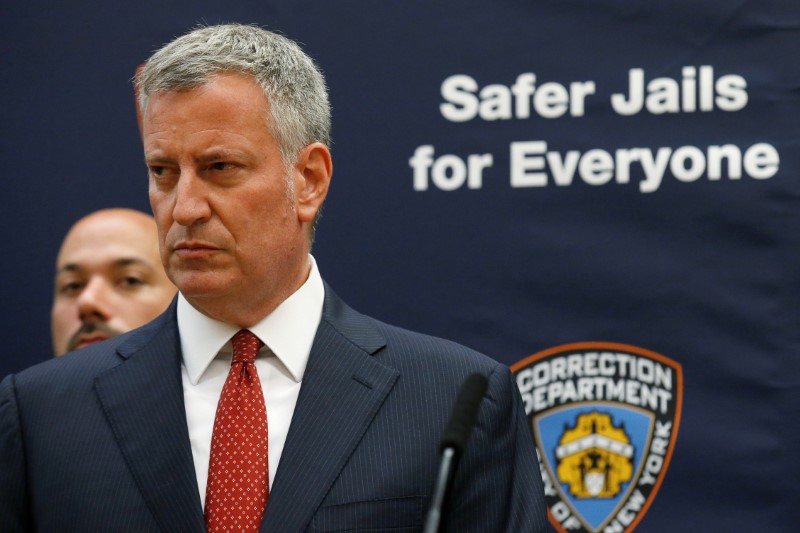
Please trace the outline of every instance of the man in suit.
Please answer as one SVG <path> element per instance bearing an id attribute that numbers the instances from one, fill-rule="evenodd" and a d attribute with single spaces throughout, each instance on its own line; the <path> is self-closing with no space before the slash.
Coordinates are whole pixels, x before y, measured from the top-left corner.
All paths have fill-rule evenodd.
<path id="1" fill-rule="evenodd" d="M 149 194 L 158 227 L 161 261 L 180 293 L 165 313 L 142 328 L 6 378 L 0 385 L 0 518 L 3 531 L 383 531 L 421 531 L 439 466 L 439 441 L 461 382 L 475 371 L 486 376 L 489 385 L 443 512 L 448 532 L 537 532 L 546 529 L 541 480 L 531 434 L 510 370 L 489 358 L 453 343 L 389 326 L 352 310 L 323 282 L 310 250 L 315 222 L 328 190 L 332 169 L 329 145 L 330 113 L 324 81 L 317 67 L 291 40 L 251 26 L 226 25 L 198 29 L 168 44 L 149 59 L 138 80 L 144 150 L 150 178 Z"/>
<path id="2" fill-rule="evenodd" d="M 152 320 L 166 309 L 176 292 L 176 288 L 166 275 L 160 261 L 155 221 L 150 215 L 131 209 L 113 208 L 96 211 L 82 218 L 71 227 L 63 241 L 57 257 L 53 302 L 51 310 L 51 326 L 54 354 L 58 356 L 131 330 Z"/>

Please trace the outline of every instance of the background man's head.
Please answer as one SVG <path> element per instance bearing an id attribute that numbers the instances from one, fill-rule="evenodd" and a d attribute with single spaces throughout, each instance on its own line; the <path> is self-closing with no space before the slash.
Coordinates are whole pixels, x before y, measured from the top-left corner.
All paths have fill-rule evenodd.
<path id="1" fill-rule="evenodd" d="M 105 209 L 86 216 L 73 225 L 64 239 L 57 258 L 54 296 L 51 314 L 51 331 L 55 355 L 62 355 L 70 351 L 133 329 L 148 322 L 165 310 L 177 290 L 164 273 L 159 258 L 156 226 L 152 217 L 138 211 L 127 209 Z"/>
<path id="2" fill-rule="evenodd" d="M 330 113 L 324 79 L 312 60 L 291 40 L 254 26 L 224 25 L 198 29 L 167 44 L 147 61 L 138 78 L 144 152 L 149 171 L 149 197 L 158 228 L 162 263 L 169 276 L 192 305 L 210 317 L 247 328 L 264 317 L 305 282 L 309 266 L 307 257 L 313 236 L 313 228 L 326 195 L 332 169 L 329 147 Z"/>

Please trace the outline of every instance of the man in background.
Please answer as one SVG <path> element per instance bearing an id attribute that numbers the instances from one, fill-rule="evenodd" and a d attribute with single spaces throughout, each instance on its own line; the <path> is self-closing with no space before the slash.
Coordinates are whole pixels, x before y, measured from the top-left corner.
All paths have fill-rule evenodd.
<path id="1" fill-rule="evenodd" d="M 133 209 L 116 208 L 97 211 L 86 216 L 74 224 L 65 237 L 57 257 L 53 302 L 51 312 L 51 329 L 54 353 L 58 356 L 131 330 L 150 321 L 166 309 L 176 292 L 176 288 L 165 274 L 159 258 L 156 224 L 152 217 Z"/>

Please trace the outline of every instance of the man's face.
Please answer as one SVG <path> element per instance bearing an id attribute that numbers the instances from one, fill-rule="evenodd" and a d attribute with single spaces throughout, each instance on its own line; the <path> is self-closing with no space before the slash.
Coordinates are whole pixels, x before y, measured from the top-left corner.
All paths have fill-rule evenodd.
<path id="1" fill-rule="evenodd" d="M 245 326 L 254 323 L 295 291 L 307 278 L 308 225 L 317 207 L 306 205 L 297 195 L 305 196 L 309 187 L 304 176 L 308 174 L 299 163 L 287 172 L 283 165 L 278 144 L 267 128 L 268 102 L 261 88 L 250 75 L 219 74 L 207 85 L 192 90 L 157 93 L 151 96 L 143 118 L 143 144 L 149 172 L 149 197 L 158 227 L 161 260 L 169 276 L 192 305 L 212 318 Z M 298 163 L 308 151 L 308 146 L 298 158 Z M 324 149 L 330 167 L 329 153 Z"/>
<path id="2" fill-rule="evenodd" d="M 176 290 L 163 271 L 159 261 L 155 223 L 147 215 L 129 210 L 115 209 L 97 212 L 79 221 L 69 232 L 62 245 L 57 259 L 54 297 L 51 313 L 51 330 L 55 355 L 60 355 L 133 329 L 150 321 L 166 309 Z"/>

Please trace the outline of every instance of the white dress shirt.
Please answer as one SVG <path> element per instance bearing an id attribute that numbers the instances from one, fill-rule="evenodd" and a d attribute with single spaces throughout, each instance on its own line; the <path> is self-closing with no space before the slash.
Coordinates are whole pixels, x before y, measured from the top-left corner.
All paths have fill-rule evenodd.
<path id="1" fill-rule="evenodd" d="M 313 257 L 309 256 L 312 269 L 305 283 L 269 315 L 249 329 L 266 345 L 259 351 L 255 364 L 262 387 L 267 411 L 269 484 L 272 486 L 297 400 L 313 340 L 320 322 L 324 297 L 324 286 Z M 211 319 L 194 309 L 180 293 L 177 304 L 177 319 L 183 357 L 182 364 L 182 379 L 189 435 L 201 501 L 204 507 L 205 501 L 212 432 L 218 401 L 231 366 L 232 352 L 230 339 L 240 328 Z"/>

